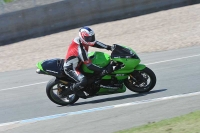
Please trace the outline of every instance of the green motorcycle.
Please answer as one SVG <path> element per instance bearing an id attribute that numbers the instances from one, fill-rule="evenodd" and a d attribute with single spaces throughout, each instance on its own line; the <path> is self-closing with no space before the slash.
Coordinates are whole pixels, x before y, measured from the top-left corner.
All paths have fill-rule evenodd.
<path id="1" fill-rule="evenodd" d="M 140 59 L 137 55 L 135 51 L 130 48 L 119 45 L 114 43 L 111 55 L 101 52 L 92 52 L 88 55 L 92 62 L 92 63 L 101 67 L 105 67 L 111 64 L 112 62 L 114 70 L 111 74 L 101 76 L 97 74 L 93 71 L 89 70 L 85 64 L 80 67 L 81 71 L 88 79 L 87 86 L 83 90 L 88 94 L 87 98 L 93 97 L 95 96 L 106 95 L 125 92 L 127 88 L 132 91 L 138 93 L 143 93 L 148 92 L 153 89 L 156 83 L 156 77 L 153 71 L 144 65 L 140 63 Z M 71 93 L 67 94 L 63 97 L 59 97 L 59 93 L 65 89 L 67 90 L 69 86 L 76 82 L 65 74 L 63 69 L 64 59 L 51 59 L 49 60 L 45 60 L 37 63 L 37 68 L 39 68 L 35 71 L 39 74 L 44 74 L 54 76 L 47 84 L 46 88 L 46 92 L 49 99 L 56 104 L 65 106 L 66 105 L 73 104 L 80 98 L 78 95 Z"/>

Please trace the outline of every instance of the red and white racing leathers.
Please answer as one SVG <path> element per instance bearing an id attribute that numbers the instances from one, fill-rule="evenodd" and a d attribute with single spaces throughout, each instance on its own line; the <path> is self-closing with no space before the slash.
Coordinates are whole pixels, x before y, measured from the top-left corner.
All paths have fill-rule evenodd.
<path id="1" fill-rule="evenodd" d="M 79 68 L 79 67 L 82 63 L 86 64 L 88 68 L 94 71 L 96 71 L 101 72 L 103 68 L 102 68 L 91 63 L 91 61 L 88 57 L 88 53 L 89 45 L 82 44 L 80 41 L 79 37 L 76 37 L 72 42 L 69 47 L 65 58 L 64 69 L 65 73 L 70 77 L 76 81 L 80 87 L 81 88 L 82 88 L 86 85 L 87 81 L 87 80 L 84 75 L 80 73 Z M 103 44 L 103 43 L 96 41 L 94 45 L 91 47 L 103 48 L 109 50 L 111 50 L 111 46 Z"/>

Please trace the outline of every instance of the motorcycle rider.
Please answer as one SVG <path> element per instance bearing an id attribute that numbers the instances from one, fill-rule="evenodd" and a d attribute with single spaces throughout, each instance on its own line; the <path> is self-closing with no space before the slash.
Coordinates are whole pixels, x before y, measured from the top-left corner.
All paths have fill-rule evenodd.
<path id="1" fill-rule="evenodd" d="M 94 31 L 90 28 L 86 26 L 79 29 L 79 37 L 74 38 L 71 44 L 69 45 L 67 53 L 65 58 L 64 69 L 65 74 L 67 75 L 76 81 L 76 83 L 70 86 L 70 90 L 74 91 L 73 92 L 81 97 L 85 97 L 86 95 L 86 93 L 82 91 L 82 87 L 83 89 L 87 84 L 87 78 L 79 71 L 79 67 L 82 63 L 86 64 L 87 68 L 94 71 L 95 73 L 99 73 L 101 75 L 105 75 L 113 72 L 113 67 L 110 65 L 104 68 L 98 66 L 94 64 L 93 65 L 91 61 L 88 57 L 88 52 L 89 46 L 111 50 L 112 48 L 111 46 L 104 44 L 98 41 L 96 41 Z"/>

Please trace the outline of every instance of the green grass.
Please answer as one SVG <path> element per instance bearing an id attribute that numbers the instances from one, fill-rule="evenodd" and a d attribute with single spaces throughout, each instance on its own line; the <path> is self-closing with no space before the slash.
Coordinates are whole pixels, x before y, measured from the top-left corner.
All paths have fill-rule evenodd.
<path id="1" fill-rule="evenodd" d="M 126 130 L 115 132 L 118 133 L 200 133 L 200 111 L 196 111 L 198 112 L 193 112 L 189 114 L 183 116 L 177 117 L 171 119 L 163 120 L 159 122 L 154 123 L 150 123 L 146 125 L 134 128 L 133 128 Z"/>
<path id="2" fill-rule="evenodd" d="M 4 0 L 5 3 L 9 3 L 15 1 L 13 0 Z"/>

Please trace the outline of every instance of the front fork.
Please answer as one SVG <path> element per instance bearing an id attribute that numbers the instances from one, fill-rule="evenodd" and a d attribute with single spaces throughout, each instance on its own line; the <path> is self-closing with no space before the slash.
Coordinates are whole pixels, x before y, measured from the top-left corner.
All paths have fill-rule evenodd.
<path id="1" fill-rule="evenodd" d="M 146 66 L 142 64 L 139 64 L 131 74 L 130 72 L 130 77 L 128 79 L 130 83 L 139 85 L 140 84 L 145 82 L 147 82 L 143 80 L 148 80 L 139 72 L 146 68 Z"/>

